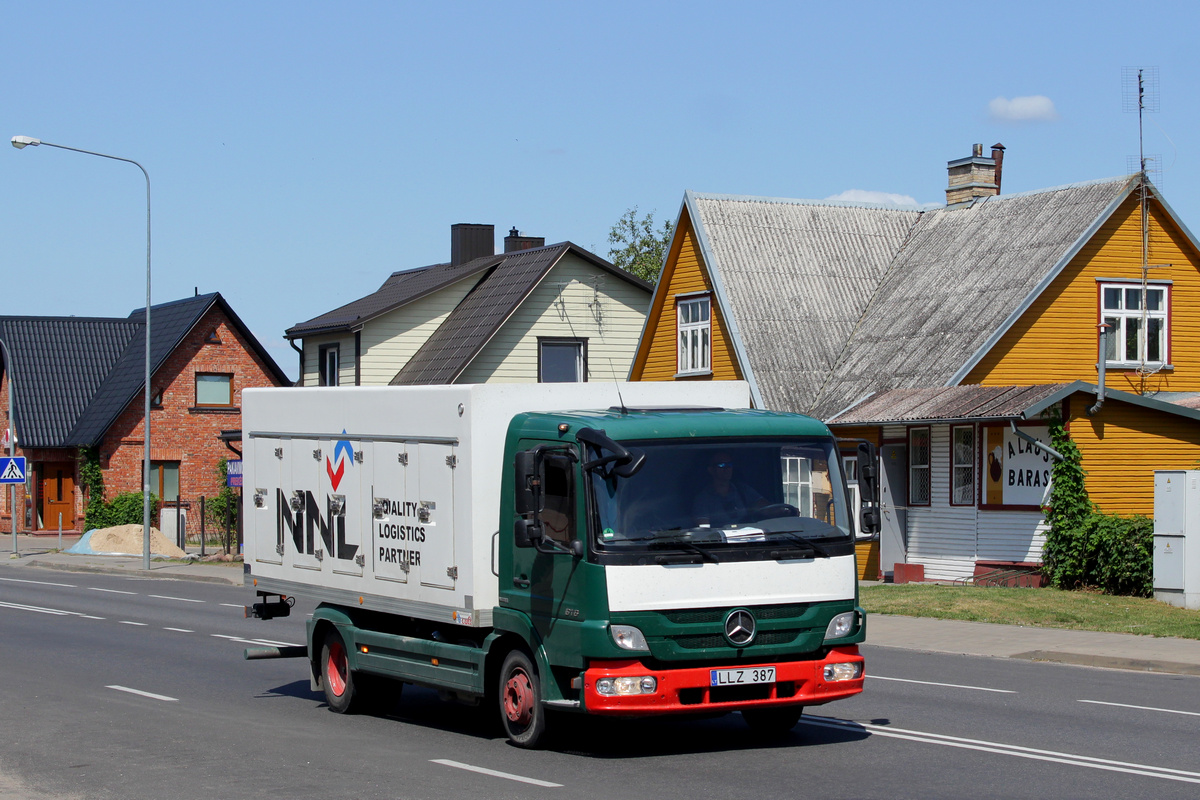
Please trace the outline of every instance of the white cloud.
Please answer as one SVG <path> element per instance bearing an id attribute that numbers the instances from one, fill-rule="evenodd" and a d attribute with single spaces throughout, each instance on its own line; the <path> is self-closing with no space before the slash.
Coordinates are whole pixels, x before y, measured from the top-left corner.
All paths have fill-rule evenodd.
<path id="1" fill-rule="evenodd" d="M 886 192 L 869 190 L 850 189 L 824 199 L 831 201 L 871 203 L 892 205 L 911 206 L 920 205 L 915 199 L 909 196 Z"/>
<path id="2" fill-rule="evenodd" d="M 999 97 L 989 102 L 989 110 L 991 119 L 1005 121 L 1054 121 L 1060 118 L 1051 99 L 1041 95 L 1010 98 Z"/>

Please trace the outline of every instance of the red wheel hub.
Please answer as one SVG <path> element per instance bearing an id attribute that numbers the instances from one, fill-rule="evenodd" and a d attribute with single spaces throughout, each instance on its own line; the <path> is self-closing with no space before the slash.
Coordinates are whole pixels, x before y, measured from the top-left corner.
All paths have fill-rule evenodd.
<path id="1" fill-rule="evenodd" d="M 533 716 L 534 694 L 531 680 L 525 670 L 518 668 L 512 672 L 505 686 L 504 697 L 504 710 L 508 720 L 517 725 L 524 726 L 529 724 Z"/>
<path id="2" fill-rule="evenodd" d="M 346 679 L 348 668 L 348 661 L 346 652 L 342 643 L 337 641 L 329 643 L 326 670 L 331 690 L 335 696 L 341 697 L 346 690 L 347 683 Z"/>

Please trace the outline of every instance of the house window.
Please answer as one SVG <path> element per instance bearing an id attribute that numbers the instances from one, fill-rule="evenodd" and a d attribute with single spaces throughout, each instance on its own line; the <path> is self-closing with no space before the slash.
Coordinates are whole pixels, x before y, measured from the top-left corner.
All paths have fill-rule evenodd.
<path id="1" fill-rule="evenodd" d="M 556 339 L 538 338 L 538 381 L 543 383 L 564 382 L 585 382 L 587 374 L 586 339 Z"/>
<path id="2" fill-rule="evenodd" d="M 233 405 L 232 385 L 232 374 L 196 373 L 196 407 L 225 407 Z"/>
<path id="3" fill-rule="evenodd" d="M 951 505 L 973 505 L 975 500 L 975 431 L 973 426 L 953 426 L 951 430 L 951 471 Z"/>
<path id="4" fill-rule="evenodd" d="M 319 351 L 319 386 L 339 386 L 340 352 L 339 344 L 320 346 Z"/>
<path id="5" fill-rule="evenodd" d="M 711 317 L 710 298 L 705 296 L 680 300 L 677 304 L 677 324 L 679 348 L 677 368 L 680 374 L 711 372 Z"/>
<path id="6" fill-rule="evenodd" d="M 919 506 L 931 505 L 930 469 L 931 449 L 929 428 L 910 428 L 909 433 L 908 453 L 909 457 L 909 504 Z"/>
<path id="7" fill-rule="evenodd" d="M 1108 325 L 1106 359 L 1110 365 L 1135 365 L 1143 363 L 1161 364 L 1167 360 L 1168 333 L 1168 285 L 1149 285 L 1144 288 L 1139 284 L 1101 284 L 1102 316 L 1104 323 Z"/>
<path id="8" fill-rule="evenodd" d="M 797 508 L 801 517 L 813 517 L 813 491 L 812 464 L 811 459 L 784 454 L 782 458 L 783 478 L 783 494 L 784 502 Z"/>
<path id="9" fill-rule="evenodd" d="M 180 497 L 180 487 L 179 478 L 180 462 L 176 461 L 151 462 L 151 473 L 150 486 L 151 492 L 158 496 L 162 502 L 177 502 Z"/>

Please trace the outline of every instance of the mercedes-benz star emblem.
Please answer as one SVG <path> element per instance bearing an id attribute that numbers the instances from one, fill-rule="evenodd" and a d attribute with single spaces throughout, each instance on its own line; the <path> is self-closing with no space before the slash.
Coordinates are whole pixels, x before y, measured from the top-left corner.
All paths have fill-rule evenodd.
<path id="1" fill-rule="evenodd" d="M 743 647 L 749 645 L 754 639 L 756 632 L 756 621 L 751 612 L 745 609 L 735 609 L 726 616 L 724 630 L 727 640 L 736 647 Z"/>

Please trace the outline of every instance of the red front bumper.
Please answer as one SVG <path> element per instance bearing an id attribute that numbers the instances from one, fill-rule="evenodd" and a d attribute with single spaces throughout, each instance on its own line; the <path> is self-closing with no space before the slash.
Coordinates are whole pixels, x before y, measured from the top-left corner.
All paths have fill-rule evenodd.
<path id="1" fill-rule="evenodd" d="M 821 660 L 788 662 L 768 662 L 738 666 L 751 669 L 760 666 L 776 666 L 776 683 L 723 687 L 711 686 L 711 669 L 707 667 L 663 670 L 651 670 L 637 660 L 593 661 L 584 674 L 584 703 L 587 713 L 624 716 L 737 710 L 741 708 L 795 705 L 817 705 L 862 693 L 864 677 L 845 681 L 825 682 L 824 669 L 827 664 L 865 662 L 855 646 L 832 648 L 826 658 Z M 596 681 L 602 677 L 653 676 L 658 683 L 655 694 L 621 695 L 600 695 L 596 689 Z"/>

